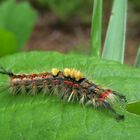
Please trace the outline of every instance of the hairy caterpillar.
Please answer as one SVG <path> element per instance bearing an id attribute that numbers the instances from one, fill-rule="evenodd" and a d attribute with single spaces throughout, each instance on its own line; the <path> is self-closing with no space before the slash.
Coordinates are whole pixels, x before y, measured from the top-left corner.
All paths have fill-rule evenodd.
<path id="1" fill-rule="evenodd" d="M 115 102 L 120 102 L 118 103 L 126 102 L 126 97 L 110 89 L 103 88 L 90 81 L 86 78 L 85 78 L 81 72 L 74 69 L 66 68 L 62 71 L 58 70 L 60 69 L 53 68 L 51 72 L 47 72 L 36 74 L 15 74 L 12 72 L 6 70 L 2 67 L 0 67 L 0 74 L 9 75 L 10 79 L 9 85 L 11 89 L 11 93 L 15 95 L 16 94 L 27 94 L 34 95 L 38 93 L 43 93 L 44 95 L 48 95 L 53 94 L 68 102 L 76 101 L 81 103 L 82 104 L 86 105 L 90 105 L 97 108 L 104 108 L 108 110 L 119 120 L 124 119 L 124 115 L 121 115 L 117 113 L 113 107 L 113 104 L 115 104 Z"/>

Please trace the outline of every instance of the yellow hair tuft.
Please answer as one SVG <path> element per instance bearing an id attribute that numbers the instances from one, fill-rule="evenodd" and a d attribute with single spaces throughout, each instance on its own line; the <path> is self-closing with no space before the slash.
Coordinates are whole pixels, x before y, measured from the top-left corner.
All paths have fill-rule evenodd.
<path id="1" fill-rule="evenodd" d="M 64 71 L 64 76 L 66 76 L 66 77 L 70 76 L 70 69 L 69 68 L 65 68 Z"/>
<path id="2" fill-rule="evenodd" d="M 78 81 L 83 78 L 83 74 L 79 71 L 76 71 L 75 76 L 76 81 Z"/>
<path id="3" fill-rule="evenodd" d="M 78 71 L 73 68 L 74 69 L 65 68 L 64 71 L 64 76 L 72 78 L 76 80 L 77 81 L 79 81 L 82 77 L 83 79 L 83 74 L 79 71 Z"/>
<path id="4" fill-rule="evenodd" d="M 71 69 L 70 73 L 70 77 L 72 78 L 76 78 L 75 77 L 76 70 L 75 69 Z"/>
<path id="5" fill-rule="evenodd" d="M 59 75 L 57 74 L 61 71 L 59 69 L 55 68 L 53 68 L 51 72 L 52 72 L 53 76 Z"/>

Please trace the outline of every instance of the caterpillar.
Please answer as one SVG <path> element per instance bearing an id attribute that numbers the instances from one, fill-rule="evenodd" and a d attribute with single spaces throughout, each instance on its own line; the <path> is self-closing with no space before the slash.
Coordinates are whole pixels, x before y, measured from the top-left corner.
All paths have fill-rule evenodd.
<path id="1" fill-rule="evenodd" d="M 15 74 L 12 72 L 7 70 L 2 67 L 0 67 L 0 74 L 3 74 L 9 76 L 10 80 L 9 84 L 10 90 L 13 95 L 20 94 L 24 94 L 35 95 L 39 93 L 41 93 L 44 95 L 50 95 L 52 94 L 59 97 L 61 99 L 68 102 L 79 102 L 84 105 L 88 106 L 92 106 L 96 108 L 103 108 L 108 110 L 114 115 L 117 120 L 123 120 L 125 115 L 121 115 L 118 113 L 116 111 L 113 107 L 114 104 L 120 102 L 118 103 L 122 103 L 126 102 L 126 98 L 122 95 L 117 92 L 107 88 L 103 88 L 84 77 L 82 73 L 79 71 L 73 68 L 66 68 L 62 71 L 58 70 L 60 69 L 54 68 L 50 71 L 52 72 L 45 72 L 37 74 Z"/>

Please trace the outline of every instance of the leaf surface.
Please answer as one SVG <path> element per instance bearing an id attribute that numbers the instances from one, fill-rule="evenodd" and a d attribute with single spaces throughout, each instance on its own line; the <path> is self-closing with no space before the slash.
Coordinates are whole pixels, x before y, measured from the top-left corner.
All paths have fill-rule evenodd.
<path id="1" fill-rule="evenodd" d="M 120 140 L 124 139 L 133 140 L 131 139 L 138 140 L 140 135 L 140 116 L 129 112 L 124 110 L 125 117 L 125 121 L 117 121 L 111 116 L 107 113 L 103 111 L 96 110 L 90 107 L 84 107 L 76 103 L 68 103 L 61 101 L 55 97 L 51 96 L 47 96 L 43 97 L 41 93 L 33 97 L 32 96 L 22 95 L 13 96 L 9 94 L 10 93 L 6 90 L 0 94 L 0 139 L 7 140 L 16 139 L 53 140 L 66 140 L 64 139 L 72 140 L 70 139 L 77 140 L 85 139 L 92 140 L 100 139 L 109 140 L 107 139 Z M 52 67 L 57 67 L 61 69 L 68 67 L 73 67 L 78 69 L 82 71 L 85 75 L 85 76 L 101 85 L 106 86 L 118 91 L 127 97 L 128 103 L 140 100 L 140 70 L 136 68 L 129 67 L 116 62 L 103 60 L 92 57 L 86 57 L 78 55 L 65 55 L 57 53 L 47 52 L 31 52 L 29 53 L 21 53 L 1 58 L 0 59 L 0 64 L 7 68 L 12 70 L 16 73 L 30 73 L 46 71 L 50 71 Z M 0 75 L 0 84 L 5 85 L 8 78 Z M 137 104 L 133 108 L 133 110 L 138 107 Z"/>
<path id="2" fill-rule="evenodd" d="M 122 63 L 124 62 L 124 58 L 125 42 L 126 30 L 127 12 L 127 0 L 114 0 L 112 11 L 110 19 L 109 24 L 107 31 L 107 33 L 104 46 L 103 53 L 102 55 L 103 59 L 114 60 Z"/>

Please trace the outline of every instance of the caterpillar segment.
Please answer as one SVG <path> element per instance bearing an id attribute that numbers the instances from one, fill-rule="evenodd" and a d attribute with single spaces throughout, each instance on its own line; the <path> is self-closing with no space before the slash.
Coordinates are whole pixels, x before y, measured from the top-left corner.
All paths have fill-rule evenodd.
<path id="1" fill-rule="evenodd" d="M 118 103 L 126 102 L 126 97 L 110 89 L 106 89 L 101 87 L 90 81 L 86 78 L 84 76 L 81 72 L 72 68 L 66 68 L 62 71 L 58 70 L 60 69 L 54 68 L 50 71 L 52 72 L 45 72 L 37 74 L 15 74 L 6 70 L 2 67 L 0 67 L 0 73 L 6 75 L 10 76 L 10 86 L 12 90 L 11 94 L 24 94 L 35 95 L 39 93 L 43 93 L 43 95 L 50 95 L 52 94 L 59 97 L 59 98 L 68 102 L 79 102 L 84 105 L 88 106 L 92 106 L 96 108 L 104 108 L 108 110 L 113 114 L 115 115 L 116 119 L 120 119 L 118 120 L 124 119 L 124 115 L 121 115 L 116 112 L 113 108 L 113 104 Z"/>

